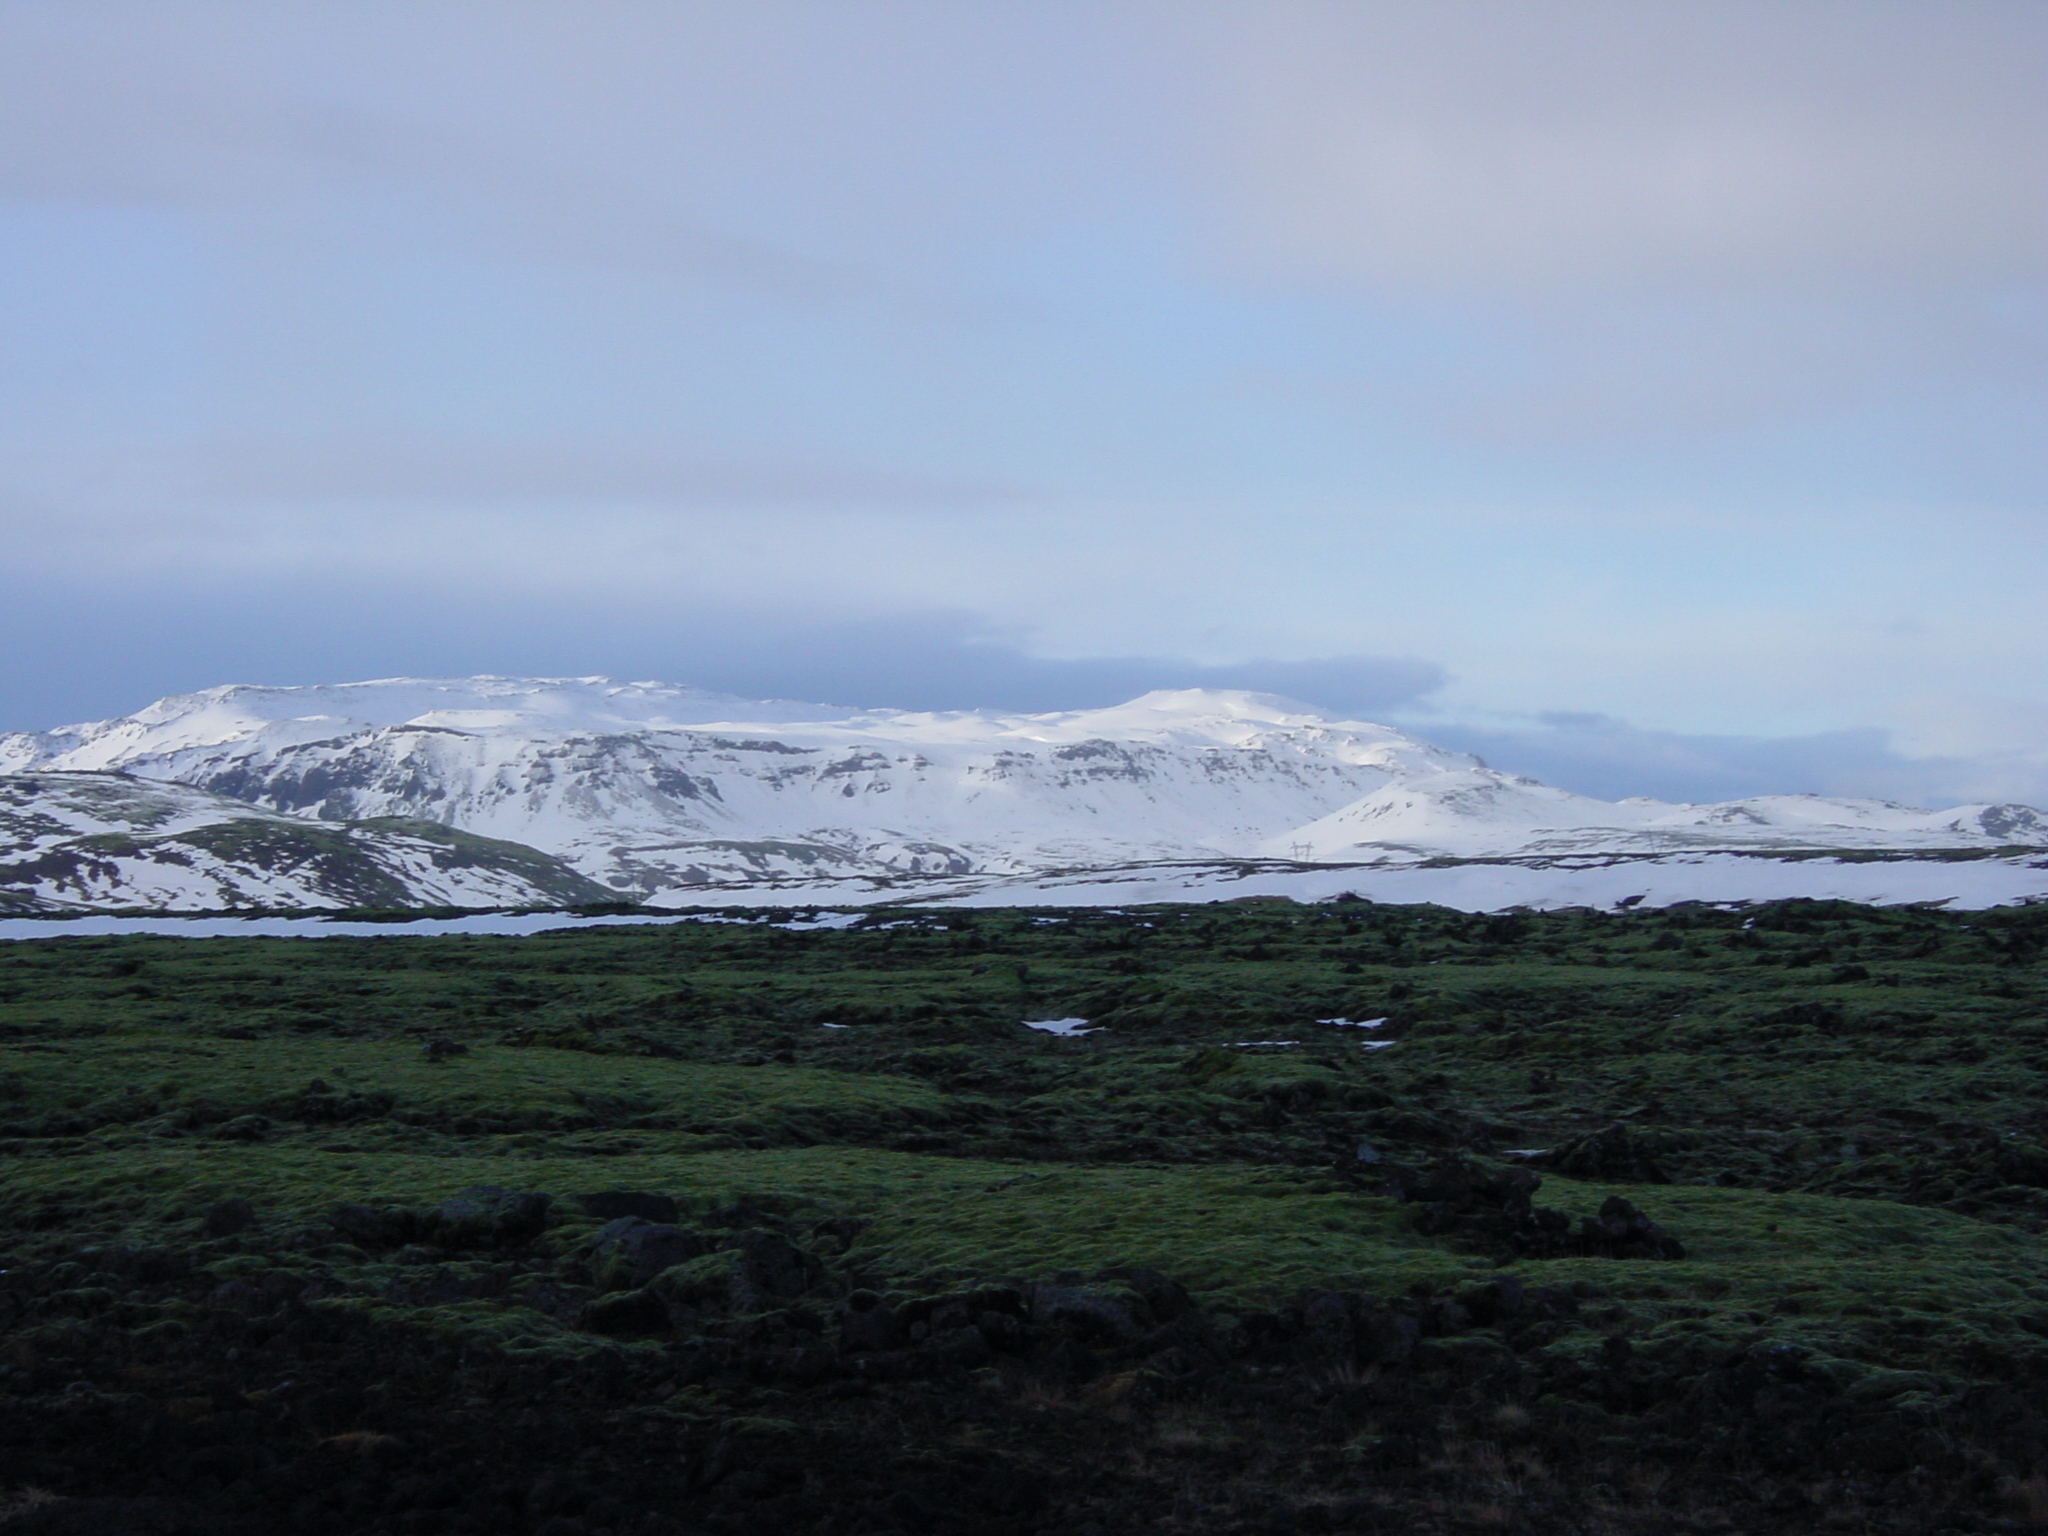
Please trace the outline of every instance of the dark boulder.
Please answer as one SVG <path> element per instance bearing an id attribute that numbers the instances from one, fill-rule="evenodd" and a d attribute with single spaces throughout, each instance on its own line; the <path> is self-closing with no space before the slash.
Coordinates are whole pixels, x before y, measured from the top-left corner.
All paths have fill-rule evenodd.
<path id="1" fill-rule="evenodd" d="M 621 1191 L 602 1191 L 575 1196 L 576 1204 L 588 1215 L 608 1222 L 629 1216 L 649 1223 L 673 1225 L 679 1218 L 679 1208 L 674 1198 L 656 1193 Z"/>
<path id="2" fill-rule="evenodd" d="M 1600 1131 L 1573 1138 L 1533 1160 L 1573 1179 L 1668 1184 L 1670 1179 L 1622 1123 L 1617 1122 Z"/>
<path id="3" fill-rule="evenodd" d="M 1512 1275 L 1502 1275 L 1460 1293 L 1458 1300 L 1463 1309 L 1481 1326 L 1494 1326 L 1507 1323 L 1523 1311 L 1527 1303 L 1527 1293 L 1521 1281 Z"/>
<path id="4" fill-rule="evenodd" d="M 1569 1219 L 1561 1213 L 1534 1206 L 1532 1197 L 1541 1186 L 1541 1176 L 1525 1168 L 1488 1169 L 1455 1155 L 1441 1159 L 1423 1172 L 1401 1169 L 1388 1181 L 1387 1194 L 1420 1206 L 1411 1219 L 1416 1230 L 1425 1235 L 1453 1237 L 1469 1246 L 1504 1257 L 1556 1257 L 1568 1252 Z"/>
<path id="5" fill-rule="evenodd" d="M 586 1304 L 579 1319 L 579 1326 L 588 1331 L 614 1337 L 641 1337 L 668 1332 L 670 1321 L 667 1306 L 660 1298 L 644 1290 L 631 1290 L 596 1297 Z"/>
<path id="6" fill-rule="evenodd" d="M 1599 1216 L 1584 1218 L 1574 1243 L 1576 1250 L 1590 1256 L 1632 1259 L 1681 1259 L 1685 1257 L 1685 1248 L 1625 1198 L 1613 1196 L 1603 1203 Z"/>
<path id="7" fill-rule="evenodd" d="M 824 1278 L 824 1266 L 777 1233 L 756 1230 L 742 1232 L 715 1242 L 702 1234 L 682 1234 L 700 1245 L 697 1255 L 664 1268 L 651 1280 L 651 1288 L 677 1307 L 749 1314 L 776 1312 L 807 1293 Z M 615 1283 L 631 1261 L 617 1250 L 609 1263 L 597 1265 L 600 1283 Z M 641 1228 L 637 1231 L 676 1231 L 672 1229 Z"/>
<path id="8" fill-rule="evenodd" d="M 1120 1267 L 1103 1271 L 1099 1279 L 1120 1282 L 1141 1297 L 1153 1323 L 1167 1323 L 1193 1310 L 1195 1304 L 1183 1284 L 1157 1271 L 1143 1268 Z"/>
<path id="9" fill-rule="evenodd" d="M 595 1280 L 601 1289 L 629 1289 L 643 1285 L 665 1270 L 712 1252 L 715 1245 L 709 1237 L 671 1225 L 651 1222 L 639 1216 L 626 1213 L 608 1222 L 591 1240 L 591 1266 Z"/>
<path id="10" fill-rule="evenodd" d="M 1076 1285 L 1036 1284 L 1023 1287 L 1023 1299 L 1031 1324 L 1056 1330 L 1081 1344 L 1097 1347 L 1120 1347 L 1137 1343 L 1149 1330 L 1150 1319 L 1144 1315 L 1142 1299 L 1117 1287 Z"/>
<path id="11" fill-rule="evenodd" d="M 1541 1184 L 1540 1176 L 1526 1168 L 1488 1169 L 1452 1155 L 1421 1173 L 1402 1169 L 1386 1188 L 1389 1195 L 1419 1205 L 1411 1223 L 1423 1235 L 1448 1237 L 1501 1258 L 1549 1258 L 1575 1256 L 1626 1258 L 1683 1258 L 1685 1249 L 1625 1199 L 1609 1198 L 1598 1216 L 1585 1218 L 1575 1235 L 1564 1212 L 1533 1205 L 1532 1196 Z M 1499 1314 L 1498 1298 L 1480 1305 Z"/>
<path id="12" fill-rule="evenodd" d="M 343 1239 L 369 1250 L 385 1249 L 422 1241 L 446 1249 L 465 1250 L 522 1247 L 537 1238 L 544 1229 L 552 1202 L 548 1195 L 485 1185 L 468 1188 L 433 1207 L 418 1208 L 348 1204 L 337 1207 L 329 1216 L 329 1222 Z"/>
<path id="13" fill-rule="evenodd" d="M 740 1260 L 732 1279 L 732 1304 L 738 1312 L 761 1312 L 778 1303 L 800 1297 L 823 1278 L 824 1268 L 815 1257 L 799 1249 L 777 1233 L 759 1229 L 739 1232 L 737 1244 Z"/>
<path id="14" fill-rule="evenodd" d="M 422 1216 L 421 1227 L 426 1240 L 446 1249 L 469 1249 L 516 1247 L 532 1242 L 543 1231 L 552 1202 L 547 1194 L 514 1191 L 497 1186 L 484 1185 L 467 1188 Z"/>
<path id="15" fill-rule="evenodd" d="M 359 1204 L 344 1204 L 330 1213 L 329 1222 L 341 1238 L 364 1249 L 375 1250 L 399 1246 L 414 1240 L 420 1233 L 421 1213 L 408 1207 Z"/>
<path id="16" fill-rule="evenodd" d="M 836 1311 L 839 1327 L 841 1349 L 848 1354 L 885 1351 L 896 1348 L 903 1340 L 905 1332 L 894 1311 L 872 1291 L 856 1289 Z"/>

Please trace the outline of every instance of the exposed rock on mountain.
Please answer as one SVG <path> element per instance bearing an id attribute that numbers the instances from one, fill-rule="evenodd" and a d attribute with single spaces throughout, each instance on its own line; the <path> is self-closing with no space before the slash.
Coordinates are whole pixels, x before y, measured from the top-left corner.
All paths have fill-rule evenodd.
<path id="1" fill-rule="evenodd" d="M 178 784 L 147 781 L 116 772 L 37 772 L 0 776 L 0 910 L 321 908 L 570 904 L 605 899 L 607 893 L 547 854 L 429 822 L 396 818 L 348 822 L 309 821 Z"/>

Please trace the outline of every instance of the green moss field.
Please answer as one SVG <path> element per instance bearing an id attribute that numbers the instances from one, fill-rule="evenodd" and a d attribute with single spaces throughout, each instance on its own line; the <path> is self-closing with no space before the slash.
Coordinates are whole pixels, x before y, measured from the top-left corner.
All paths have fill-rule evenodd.
<path id="1" fill-rule="evenodd" d="M 1332 1530 L 1993 1530 L 2048 1522 L 2048 1053 L 2048 907 L 1967 913 L 1816 903 L 1488 916 L 1342 900 L 1052 912 L 875 910 L 840 928 L 778 910 L 507 937 L 67 937 L 0 942 L 0 1238 L 11 1305 L 0 1388 L 16 1412 L 0 1524 L 28 1532 L 96 1499 L 191 1511 L 222 1530 L 1020 1532 Z M 444 1499 L 448 1446 L 519 1443 L 547 1398 L 555 1437 L 599 1434 L 607 1470 L 553 1500 L 529 1467 Z M 545 1195 L 526 1227 L 462 1228 L 449 1212 L 479 1189 Z M 411 1349 L 453 1409 L 444 1446 L 382 1351 Z M 320 1412 L 278 1386 L 326 1360 Z M 92 1448 L 116 1433 L 169 1449 L 121 1458 Z M 636 1273 L 663 1241 L 710 1256 Z M 862 1469 L 835 1484 L 814 1470 L 840 1454 Z M 392 1448 L 343 1465 L 346 1435 Z M 658 1202 L 621 1221 L 617 1191 Z"/>

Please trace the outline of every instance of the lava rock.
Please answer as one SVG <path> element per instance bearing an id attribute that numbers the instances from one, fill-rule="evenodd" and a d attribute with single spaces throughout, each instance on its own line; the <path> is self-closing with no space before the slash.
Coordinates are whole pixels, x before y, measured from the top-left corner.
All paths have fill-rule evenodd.
<path id="1" fill-rule="evenodd" d="M 1683 1259 L 1686 1251 L 1680 1242 L 1666 1233 L 1630 1202 L 1618 1195 L 1604 1202 L 1597 1217 L 1584 1218 L 1575 1242 L 1579 1251 L 1590 1256 L 1651 1259 Z"/>
<path id="2" fill-rule="evenodd" d="M 1460 1293 L 1458 1299 L 1460 1304 L 1480 1326 L 1495 1326 L 1514 1318 L 1524 1309 L 1527 1299 L 1526 1289 L 1519 1279 L 1510 1275 L 1503 1275 Z"/>
<path id="3" fill-rule="evenodd" d="M 670 1325 L 668 1308 L 661 1298 L 645 1290 L 630 1290 L 596 1297 L 584 1305 L 578 1325 L 585 1330 L 613 1337 L 643 1337 L 667 1332 Z"/>
<path id="4" fill-rule="evenodd" d="M 335 1208 L 329 1215 L 329 1223 L 342 1239 L 366 1249 L 376 1250 L 400 1246 L 413 1240 L 420 1234 L 421 1212 L 406 1207 L 345 1204 Z"/>
<path id="5" fill-rule="evenodd" d="M 237 1197 L 217 1202 L 210 1206 L 202 1219 L 201 1228 L 206 1237 L 219 1238 L 250 1230 L 259 1224 L 254 1208 L 249 1201 Z"/>
<path id="6" fill-rule="evenodd" d="M 1134 1344 L 1148 1331 L 1133 1298 L 1117 1295 L 1114 1291 L 1080 1285 L 1034 1284 L 1024 1288 L 1024 1299 L 1030 1321 L 1037 1326 L 1060 1329 L 1082 1343 L 1110 1347 Z"/>
<path id="7" fill-rule="evenodd" d="M 623 1191 L 602 1191 L 575 1196 L 576 1204 L 588 1215 L 607 1222 L 629 1217 L 650 1223 L 673 1225 L 679 1218 L 678 1204 L 673 1197 L 654 1193 Z"/>
<path id="8" fill-rule="evenodd" d="M 1177 1281 L 1157 1271 L 1143 1268 L 1119 1267 L 1101 1272 L 1100 1279 L 1120 1282 L 1142 1297 L 1154 1323 L 1170 1322 L 1194 1310 L 1194 1302 L 1185 1287 Z"/>
<path id="9" fill-rule="evenodd" d="M 712 1252 L 715 1244 L 706 1236 L 671 1225 L 651 1222 L 640 1216 L 627 1213 L 607 1222 L 591 1241 L 591 1268 L 600 1289 L 627 1289 L 642 1286 L 662 1272 Z"/>
<path id="10" fill-rule="evenodd" d="M 513 1191 L 498 1186 L 482 1185 L 466 1188 L 426 1214 L 420 1224 L 427 1239 L 444 1248 L 457 1249 L 516 1247 L 532 1242 L 543 1230 L 553 1201 L 543 1193 Z"/>
<path id="11" fill-rule="evenodd" d="M 735 1310 L 746 1312 L 765 1310 L 776 1302 L 800 1297 L 823 1278 L 823 1266 L 811 1255 L 799 1249 L 777 1233 L 761 1230 L 741 1231 L 737 1246 L 741 1258 L 733 1282 L 733 1303 Z"/>
<path id="12" fill-rule="evenodd" d="M 1534 1206 L 1531 1198 L 1541 1186 L 1541 1177 L 1524 1167 L 1490 1171 L 1454 1154 L 1439 1161 L 1423 1173 L 1398 1168 L 1384 1190 L 1392 1197 L 1421 1205 L 1411 1220 L 1418 1231 L 1429 1236 L 1451 1236 L 1496 1255 L 1520 1257 L 1561 1257 L 1569 1252 L 1570 1219 L 1562 1213 Z"/>
<path id="13" fill-rule="evenodd" d="M 1577 1179 L 1666 1184 L 1671 1180 L 1644 1149 L 1632 1139 L 1627 1127 L 1617 1121 L 1601 1131 L 1571 1139 L 1534 1160 L 1564 1175 Z"/>
<path id="14" fill-rule="evenodd" d="M 892 1350 L 902 1342 L 903 1330 L 893 1310 L 871 1291 L 858 1289 L 850 1295 L 838 1311 L 841 1350 L 849 1354 Z"/>

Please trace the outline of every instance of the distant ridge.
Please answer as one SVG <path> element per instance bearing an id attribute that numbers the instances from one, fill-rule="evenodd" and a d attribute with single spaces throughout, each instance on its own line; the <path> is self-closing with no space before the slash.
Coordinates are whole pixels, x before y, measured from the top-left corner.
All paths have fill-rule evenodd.
<path id="1" fill-rule="evenodd" d="M 474 677 L 287 687 L 232 685 L 164 699 L 120 719 L 0 737 L 0 772 L 45 776 L 116 771 L 221 796 L 277 818 L 353 823 L 403 817 L 541 851 L 602 891 L 628 898 L 684 899 L 691 888 L 742 882 L 1029 874 L 1170 860 L 1289 859 L 1304 863 L 1414 862 L 1428 858 L 1748 851 L 1969 849 L 2048 845 L 2048 817 L 2028 806 L 1982 805 L 1935 812 L 1874 800 L 1774 795 L 1712 805 L 1598 801 L 1497 770 L 1384 725 L 1342 719 L 1299 701 L 1234 690 L 1157 691 L 1112 708 L 1055 713 L 909 712 L 737 697 L 688 687 L 604 679 Z"/>

